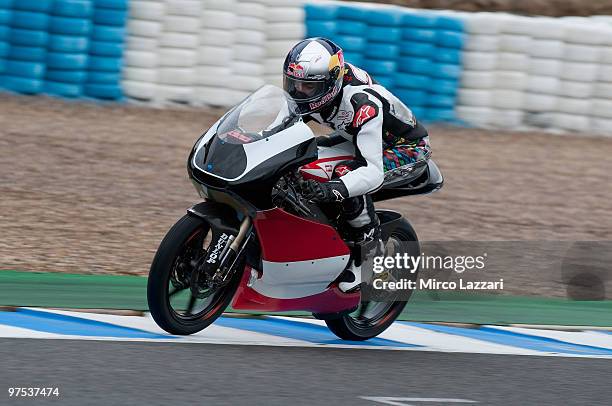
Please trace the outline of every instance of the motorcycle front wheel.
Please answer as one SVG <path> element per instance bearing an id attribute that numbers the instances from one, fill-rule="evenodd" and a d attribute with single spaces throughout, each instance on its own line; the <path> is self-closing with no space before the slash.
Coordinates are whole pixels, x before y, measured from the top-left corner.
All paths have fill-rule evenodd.
<path id="1" fill-rule="evenodd" d="M 362 301 L 356 310 L 339 318 L 324 320 L 328 327 L 335 335 L 344 340 L 361 341 L 375 337 L 387 329 L 396 319 L 401 314 L 407 303 L 406 301 L 394 301 L 384 302 Z M 394 256 L 402 246 L 402 243 L 411 242 L 419 242 L 416 233 L 408 221 L 402 218 L 401 222 L 391 235 L 386 245 L 385 256 Z M 418 272 L 415 272 L 412 277 L 416 279 Z M 411 253 L 411 255 L 418 255 L 418 252 Z"/>
<path id="2" fill-rule="evenodd" d="M 147 297 L 150 313 L 157 324 L 170 334 L 183 335 L 193 334 L 202 330 L 214 322 L 229 305 L 239 284 L 242 275 L 243 261 L 239 260 L 228 284 L 213 291 L 203 292 L 200 298 L 192 294 L 191 285 L 195 265 L 201 257 L 205 255 L 210 241 L 210 226 L 203 219 L 190 215 L 185 215 L 172 227 L 161 242 L 153 261 L 150 269 L 147 287 Z"/>

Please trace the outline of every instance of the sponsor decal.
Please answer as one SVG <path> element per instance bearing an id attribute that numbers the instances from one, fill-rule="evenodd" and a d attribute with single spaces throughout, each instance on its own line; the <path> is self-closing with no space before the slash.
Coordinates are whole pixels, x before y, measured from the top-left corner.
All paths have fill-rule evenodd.
<path id="1" fill-rule="evenodd" d="M 338 165 L 335 169 L 335 174 L 339 177 L 343 176 L 347 174 L 351 171 L 349 167 L 346 165 Z"/>
<path id="2" fill-rule="evenodd" d="M 248 136 L 238 131 L 234 130 L 227 133 L 226 132 L 227 137 L 231 137 L 236 139 L 244 143 L 248 143 L 252 141 L 251 137 Z"/>
<path id="3" fill-rule="evenodd" d="M 208 258 L 205 263 L 212 264 L 216 263 L 219 255 L 222 251 L 225 245 L 228 241 L 229 237 L 230 236 L 225 233 L 223 233 L 219 238 L 219 239 L 215 245 Z"/>
<path id="4" fill-rule="evenodd" d="M 353 122 L 353 127 L 359 127 L 372 118 L 377 114 L 375 108 L 370 105 L 363 105 L 358 111 L 355 115 L 355 118 Z"/>
<path id="5" fill-rule="evenodd" d="M 326 172 L 330 172 L 331 173 L 333 169 L 333 166 L 330 164 L 326 164 L 325 166 L 325 170 Z"/>
<path id="6" fill-rule="evenodd" d="M 322 97 L 322 99 L 316 102 L 313 102 L 309 104 L 309 109 L 314 110 L 322 106 L 331 100 L 338 94 L 339 90 L 339 86 L 335 86 L 331 91 Z"/>
<path id="7" fill-rule="evenodd" d="M 288 67 L 287 74 L 287 75 L 295 77 L 300 79 L 305 77 L 305 71 L 303 66 L 302 66 L 298 63 L 290 63 Z"/>
<path id="8" fill-rule="evenodd" d="M 340 202 L 344 200 L 344 196 L 338 191 L 337 190 L 333 190 L 333 194 L 335 195 L 337 203 L 338 202 Z"/>
<path id="9" fill-rule="evenodd" d="M 352 122 L 353 115 L 352 111 L 343 110 L 339 110 L 337 116 L 336 115 L 336 120 L 340 129 L 343 129 Z"/>

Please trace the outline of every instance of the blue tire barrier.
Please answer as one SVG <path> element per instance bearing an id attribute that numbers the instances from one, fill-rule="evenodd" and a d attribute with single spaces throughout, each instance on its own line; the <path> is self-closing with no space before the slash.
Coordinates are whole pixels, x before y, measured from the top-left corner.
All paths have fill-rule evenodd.
<path id="1" fill-rule="evenodd" d="M 344 51 L 353 52 L 362 52 L 366 46 L 366 42 L 365 38 L 358 36 L 336 36 L 335 41 Z"/>
<path id="2" fill-rule="evenodd" d="M 464 35 L 461 33 L 453 31 L 438 31 L 437 36 L 436 43 L 441 46 L 444 47 L 458 49 L 462 49 L 464 45 L 465 40 L 464 39 Z"/>
<path id="3" fill-rule="evenodd" d="M 410 106 L 424 106 L 427 101 L 427 96 L 428 96 L 426 91 L 409 89 L 401 89 L 396 87 L 394 93 L 404 104 L 410 108 Z"/>
<path id="4" fill-rule="evenodd" d="M 11 76 L 7 75 L 0 75 L 0 86 L 6 89 L 16 92 L 26 94 L 36 94 L 41 92 L 44 83 L 42 80 L 20 77 Z"/>
<path id="5" fill-rule="evenodd" d="M 387 61 L 368 59 L 364 59 L 363 68 L 369 73 L 375 77 L 379 75 L 385 76 L 394 74 L 397 68 L 397 65 L 395 61 Z"/>
<path id="6" fill-rule="evenodd" d="M 437 16 L 436 27 L 443 30 L 463 32 L 465 27 L 463 21 L 457 18 L 450 17 L 444 16 Z"/>
<path id="7" fill-rule="evenodd" d="M 436 27 L 437 23 L 437 17 L 434 15 L 426 13 L 417 13 L 407 12 L 402 15 L 401 22 L 402 27 L 418 28 L 431 28 Z"/>
<path id="8" fill-rule="evenodd" d="M 416 75 L 404 73 L 397 73 L 393 76 L 395 76 L 395 81 L 394 81 L 396 88 L 400 88 L 422 90 L 428 91 L 430 87 L 431 78 L 425 75 Z"/>
<path id="9" fill-rule="evenodd" d="M 367 20 L 369 24 L 377 26 L 385 27 L 389 27 L 400 26 L 402 23 L 402 13 L 398 12 L 398 10 L 388 10 L 375 9 L 367 11 Z"/>
<path id="10" fill-rule="evenodd" d="M 426 108 L 421 106 L 415 105 L 408 105 L 408 106 L 412 112 L 414 117 L 419 121 L 421 121 L 423 117 L 427 116 L 426 115 Z"/>
<path id="11" fill-rule="evenodd" d="M 434 44 L 428 43 L 416 42 L 408 43 L 400 47 L 400 54 L 423 58 L 432 59 L 437 52 L 437 48 Z"/>
<path id="12" fill-rule="evenodd" d="M 336 32 L 337 27 L 336 22 L 332 21 L 308 21 L 306 24 L 307 37 L 333 37 Z"/>
<path id="13" fill-rule="evenodd" d="M 376 75 L 373 79 L 380 85 L 386 88 L 387 89 L 392 89 L 394 86 L 394 77 L 390 75 Z"/>
<path id="14" fill-rule="evenodd" d="M 1 9 L 0 7 L 0 24 L 5 25 L 9 25 L 11 20 L 12 13 L 10 10 L 6 9 Z"/>
<path id="15" fill-rule="evenodd" d="M 98 84 L 85 84 L 85 95 L 96 98 L 114 100 L 122 98 L 122 92 L 120 86 L 116 85 Z"/>
<path id="16" fill-rule="evenodd" d="M 62 0 L 60 1 L 55 1 L 52 10 L 52 14 L 57 16 L 77 18 L 87 18 L 91 16 L 93 12 L 93 3 L 89 0 Z"/>
<path id="17" fill-rule="evenodd" d="M 363 54 L 359 53 L 344 53 L 344 57 L 345 61 L 350 63 L 358 67 L 362 67 L 364 60 L 364 58 Z"/>
<path id="18" fill-rule="evenodd" d="M 92 26 L 91 21 L 87 19 L 73 18 L 52 16 L 50 22 L 50 32 L 58 34 L 66 34 L 80 36 L 86 36 L 90 33 Z"/>
<path id="19" fill-rule="evenodd" d="M 449 64 L 433 64 L 432 68 L 430 72 L 430 76 L 442 79 L 459 80 L 461 76 L 462 70 L 461 66 L 457 65 Z"/>
<path id="20" fill-rule="evenodd" d="M 374 42 L 391 43 L 400 42 L 402 35 L 402 30 L 399 28 L 393 28 L 374 26 L 369 26 L 365 34 L 367 40 Z"/>
<path id="21" fill-rule="evenodd" d="M 47 54 L 47 67 L 55 69 L 62 69 L 85 70 L 88 65 L 88 54 L 77 54 L 59 53 L 51 52 Z"/>
<path id="22" fill-rule="evenodd" d="M 339 5 L 337 12 L 337 18 L 359 21 L 368 21 L 368 10 L 362 7 L 345 5 Z"/>
<path id="23" fill-rule="evenodd" d="M 120 72 L 123 66 L 123 60 L 120 58 L 111 58 L 105 57 L 91 56 L 89 59 L 89 70 L 97 71 L 114 72 Z"/>
<path id="24" fill-rule="evenodd" d="M 32 12 L 26 11 L 14 11 L 12 17 L 11 26 L 17 28 L 33 30 L 41 30 L 46 31 L 49 24 L 49 15 L 45 13 Z"/>
<path id="25" fill-rule="evenodd" d="M 390 60 L 399 57 L 399 46 L 390 44 L 375 43 L 371 43 L 366 46 L 364 54 L 369 58 L 376 59 Z"/>
<path id="26" fill-rule="evenodd" d="M 452 96 L 456 96 L 460 87 L 460 84 L 458 80 L 433 79 L 432 79 L 429 84 L 430 88 L 429 90 L 434 93 L 439 94 Z"/>
<path id="27" fill-rule="evenodd" d="M 325 5 L 305 4 L 305 10 L 306 20 L 334 20 L 337 16 L 338 7 L 334 5 Z"/>
<path id="28" fill-rule="evenodd" d="M 35 62 L 45 62 L 47 52 L 46 48 L 42 47 L 32 47 L 12 46 L 8 52 L 8 58 L 14 60 L 26 61 Z"/>
<path id="29" fill-rule="evenodd" d="M 10 41 L 12 45 L 20 45 L 37 47 L 42 46 L 46 46 L 50 35 L 43 31 L 22 30 L 15 28 L 10 31 Z"/>
<path id="30" fill-rule="evenodd" d="M 115 27 L 99 25 L 94 25 L 92 32 L 92 39 L 98 41 L 123 42 L 126 34 L 126 31 L 124 27 Z"/>
<path id="31" fill-rule="evenodd" d="M 366 23 L 354 21 L 341 21 L 337 26 L 336 32 L 340 34 L 349 35 L 359 36 L 363 36 L 365 32 L 367 32 L 368 27 Z"/>
<path id="32" fill-rule="evenodd" d="M 459 49 L 443 48 L 437 48 L 437 52 L 435 54 L 433 58 L 435 61 L 447 64 L 453 64 L 460 65 L 462 62 L 462 53 Z"/>
<path id="33" fill-rule="evenodd" d="M 51 0 L 14 0 L 13 3 L 13 8 L 16 10 L 46 12 L 50 11 L 53 1 Z"/>
<path id="34" fill-rule="evenodd" d="M 50 81 L 46 81 L 43 86 L 43 92 L 54 95 L 65 97 L 69 97 L 74 98 L 81 97 L 83 93 L 83 89 L 81 84 L 67 83 L 56 82 Z"/>
<path id="35" fill-rule="evenodd" d="M 115 42 L 95 41 L 91 41 L 89 49 L 89 53 L 95 55 L 99 56 L 120 57 L 123 55 L 124 47 L 123 43 Z"/>
<path id="36" fill-rule="evenodd" d="M 398 60 L 398 70 L 401 72 L 429 75 L 434 65 L 429 59 L 413 57 L 400 57 Z"/>
<path id="37" fill-rule="evenodd" d="M 115 84 L 115 85 L 119 83 L 121 79 L 121 74 L 113 72 L 107 72 L 89 71 L 87 74 L 87 83 L 92 84 Z"/>
<path id="38" fill-rule="evenodd" d="M 95 7 L 104 8 L 116 9 L 121 10 L 126 10 L 128 7 L 128 0 L 94 0 L 95 4 Z"/>
<path id="39" fill-rule="evenodd" d="M 438 108 L 444 108 L 453 109 L 455 105 L 456 101 L 454 96 L 438 94 L 429 94 L 427 100 L 427 106 L 430 106 Z"/>
<path id="40" fill-rule="evenodd" d="M 436 43 L 437 39 L 437 31 L 432 29 L 414 28 L 407 29 L 403 29 L 402 38 L 405 40 L 419 42 Z"/>
<path id="41" fill-rule="evenodd" d="M 124 26 L 126 22 L 127 18 L 127 11 L 123 10 L 114 10 L 110 9 L 96 8 L 94 11 L 93 20 L 95 24 L 107 25 L 112 26 Z"/>
<path id="42" fill-rule="evenodd" d="M 42 46 L 46 46 L 48 39 L 49 35 L 44 31 L 38 31 L 18 29 L 10 29 L 10 41 L 12 45 L 35 46 L 33 47 Z"/>
<path id="43" fill-rule="evenodd" d="M 434 122 L 445 122 L 454 121 L 456 117 L 453 109 L 427 108 L 424 119 L 425 121 Z"/>
<path id="44" fill-rule="evenodd" d="M 0 44 L 0 58 L 5 58 L 9 53 L 9 51 L 10 47 L 8 42 L 1 41 Z"/>
<path id="45" fill-rule="evenodd" d="M 46 67 L 44 63 L 28 62 L 19 61 L 15 61 L 7 60 L 5 68 L 5 73 L 9 76 L 36 79 L 42 78 L 44 75 Z"/>
<path id="46" fill-rule="evenodd" d="M 48 69 L 45 76 L 46 79 L 54 82 L 69 83 L 74 83 L 78 84 L 83 83 L 87 80 L 87 71 L 83 70 L 68 70 Z"/>
<path id="47" fill-rule="evenodd" d="M 58 35 L 51 35 L 49 38 L 49 50 L 51 51 L 69 53 L 86 53 L 89 48 L 89 41 L 87 37 L 70 36 Z"/>
<path id="48" fill-rule="evenodd" d="M 9 27 L 5 25 L 0 25 L 0 41 L 6 41 L 10 39 L 10 35 L 11 31 L 10 27 Z"/>

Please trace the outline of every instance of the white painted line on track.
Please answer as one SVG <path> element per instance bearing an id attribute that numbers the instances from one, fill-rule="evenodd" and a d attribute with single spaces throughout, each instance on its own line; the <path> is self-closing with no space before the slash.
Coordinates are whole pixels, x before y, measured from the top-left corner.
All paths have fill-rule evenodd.
<path id="1" fill-rule="evenodd" d="M 413 397 L 371 397 L 361 396 L 360 398 L 383 404 L 395 406 L 412 406 L 416 403 L 430 402 L 441 403 L 480 403 L 473 400 L 453 398 L 435 398 Z M 405 403 L 410 402 L 412 403 Z"/>

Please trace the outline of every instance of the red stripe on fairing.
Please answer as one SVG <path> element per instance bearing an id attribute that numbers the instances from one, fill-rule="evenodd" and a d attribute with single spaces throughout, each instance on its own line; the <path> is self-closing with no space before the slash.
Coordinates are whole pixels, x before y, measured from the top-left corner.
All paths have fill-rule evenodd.
<path id="1" fill-rule="evenodd" d="M 296 216 L 286 212 L 279 208 L 257 212 L 254 222 L 255 227 L 262 249 L 262 259 L 273 262 L 293 262 L 348 255 L 350 251 L 348 247 L 333 227 Z"/>
<path id="2" fill-rule="evenodd" d="M 308 172 L 304 172 L 306 171 L 302 172 L 302 177 L 306 179 L 310 179 L 315 180 L 321 182 L 326 182 L 331 179 L 328 177 L 321 177 Z"/>
<path id="3" fill-rule="evenodd" d="M 305 311 L 319 313 L 332 313 L 339 312 L 354 308 L 358 305 L 361 299 L 360 292 L 344 293 L 338 289 L 337 285 L 333 285 L 321 293 L 300 298 L 286 299 L 271 298 L 261 294 L 247 286 L 251 271 L 251 267 L 246 267 L 242 279 L 234 297 L 231 307 L 237 310 L 266 311 L 272 312 L 293 311 Z"/>
<path id="4" fill-rule="evenodd" d="M 348 156 L 340 156 L 327 158 L 323 158 L 319 159 L 301 167 L 301 168 L 312 169 L 320 169 L 317 164 L 333 161 L 345 160 L 349 160 L 356 159 L 354 158 L 356 157 L 347 155 Z"/>

